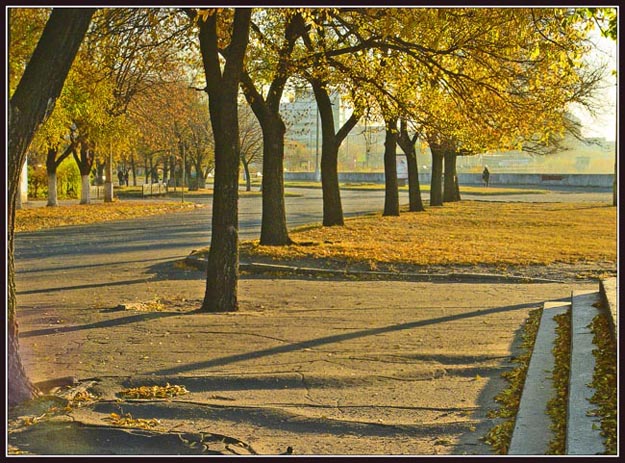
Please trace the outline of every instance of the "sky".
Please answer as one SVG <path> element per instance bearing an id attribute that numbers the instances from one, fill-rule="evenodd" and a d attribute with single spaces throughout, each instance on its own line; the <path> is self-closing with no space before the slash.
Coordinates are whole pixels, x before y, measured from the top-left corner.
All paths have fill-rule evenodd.
<path id="1" fill-rule="evenodd" d="M 584 136 L 604 138 L 609 141 L 614 141 L 616 136 L 616 131 L 617 109 L 616 105 L 617 97 L 617 77 L 610 72 L 618 69 L 617 60 L 617 43 L 611 39 L 600 36 L 599 32 L 595 28 L 594 35 L 594 40 L 597 45 L 597 50 L 593 53 L 592 60 L 597 60 L 608 63 L 608 74 L 602 87 L 597 93 L 597 99 L 605 102 L 602 112 L 593 117 L 585 111 L 573 110 L 574 114 L 581 119 L 583 126 L 582 132 Z"/>

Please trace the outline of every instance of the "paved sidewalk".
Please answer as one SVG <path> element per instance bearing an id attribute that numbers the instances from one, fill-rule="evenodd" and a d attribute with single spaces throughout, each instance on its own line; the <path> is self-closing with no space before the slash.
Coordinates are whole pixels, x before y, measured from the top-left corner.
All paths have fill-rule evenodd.
<path id="1" fill-rule="evenodd" d="M 106 298 L 92 299 L 92 288 L 78 286 L 58 292 L 22 294 L 19 314 L 22 352 L 28 373 L 35 382 L 68 375 L 84 380 L 97 377 L 94 390 L 102 396 L 97 404 L 71 411 L 71 425 L 64 417 L 11 436 L 12 445 L 25 445 L 32 453 L 99 453 L 106 450 L 106 438 L 120 443 L 120 453 L 179 453 L 192 447 L 179 444 L 182 432 L 187 440 L 204 439 L 205 452 L 277 454 L 291 447 L 294 454 L 348 455 L 365 454 L 399 454 L 422 455 L 449 454 L 489 454 L 491 449 L 479 439 L 495 424 L 486 412 L 496 406 L 492 398 L 506 386 L 500 374 L 514 365 L 509 360 L 518 353 L 519 331 L 530 310 L 541 306 L 544 301 L 568 297 L 572 289 L 584 289 L 588 286 L 555 283 L 517 284 L 328 280 L 245 276 L 240 283 L 241 310 L 233 314 L 194 314 L 202 299 L 204 283 L 202 271 L 188 271 L 185 278 L 136 281 L 107 288 Z M 161 384 L 183 384 L 191 393 L 172 400 L 116 402 L 116 393 L 129 386 Z M 161 424 L 150 432 L 122 434 L 110 424 L 111 413 L 159 419 Z M 163 311 L 149 311 L 149 305 L 131 305 L 157 299 L 163 304 Z M 216 434 L 239 444 L 227 450 L 213 439 Z M 79 423 L 104 426 L 97 435 Z M 60 445 L 71 435 L 72 445 Z"/>

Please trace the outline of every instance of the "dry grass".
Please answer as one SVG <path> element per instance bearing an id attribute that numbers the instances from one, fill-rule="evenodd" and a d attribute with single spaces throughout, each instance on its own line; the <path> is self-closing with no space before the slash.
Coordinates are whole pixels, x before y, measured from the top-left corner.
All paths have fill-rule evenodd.
<path id="1" fill-rule="evenodd" d="M 15 232 L 32 231 L 53 228 L 61 226 L 90 224 L 108 221 L 185 211 L 191 210 L 200 206 L 194 203 L 186 202 L 148 201 L 115 201 L 111 203 L 97 203 L 93 204 L 51 207 L 41 207 L 16 210 Z"/>
<path id="2" fill-rule="evenodd" d="M 399 217 L 384 217 L 379 214 L 349 219 L 344 227 L 303 227 L 291 233 L 291 239 L 302 244 L 282 247 L 259 246 L 257 241 L 242 243 L 242 254 L 267 256 L 277 259 L 330 259 L 352 263 L 369 263 L 372 268 L 378 263 L 416 265 L 532 265 L 547 265 L 555 263 L 576 263 L 590 261 L 616 262 L 616 208 L 595 203 L 493 203 L 464 201 L 450 204 L 420 213 L 404 213 Z"/>

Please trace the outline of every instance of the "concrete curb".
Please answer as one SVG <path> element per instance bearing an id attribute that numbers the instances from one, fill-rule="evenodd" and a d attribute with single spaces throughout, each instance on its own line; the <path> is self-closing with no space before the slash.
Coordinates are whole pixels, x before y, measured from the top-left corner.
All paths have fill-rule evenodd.
<path id="1" fill-rule="evenodd" d="M 617 278 L 615 277 L 600 280 L 600 290 L 603 303 L 607 310 L 608 317 L 612 327 L 614 337 L 615 341 L 617 339 L 618 325 L 618 313 L 617 290 Z"/>
<path id="2" fill-rule="evenodd" d="M 545 302 L 524 385 L 508 452 L 509 455 L 543 455 L 547 454 L 550 442 L 553 438 L 553 433 L 550 429 L 551 419 L 547 412 L 548 401 L 555 395 L 552 378 L 555 362 L 553 351 L 557 324 L 554 319 L 555 316 L 566 312 L 570 308 L 570 303 L 556 302 Z"/>
<path id="3" fill-rule="evenodd" d="M 278 264 L 270 264 L 247 262 L 241 262 L 239 266 L 240 270 L 259 273 L 284 272 L 297 275 L 346 276 L 363 276 L 395 279 L 399 278 L 414 281 L 488 281 L 510 283 L 561 283 L 561 281 L 548 279 L 518 276 L 478 273 L 402 273 L 378 271 L 339 270 L 308 267 L 301 267 Z M 186 263 L 202 270 L 206 269 L 206 260 L 191 255 L 184 259 Z"/>
<path id="4" fill-rule="evenodd" d="M 570 455 L 594 455 L 603 453 L 605 449 L 601 435 L 601 424 L 600 419 L 592 414 L 593 406 L 589 401 L 595 391 L 590 385 L 592 381 L 595 367 L 593 333 L 590 327 L 592 320 L 600 311 L 592 305 L 600 301 L 599 292 L 588 292 L 574 291 L 572 295 L 571 338 L 571 360 L 569 384 L 569 392 L 567 420 L 566 453 Z"/>

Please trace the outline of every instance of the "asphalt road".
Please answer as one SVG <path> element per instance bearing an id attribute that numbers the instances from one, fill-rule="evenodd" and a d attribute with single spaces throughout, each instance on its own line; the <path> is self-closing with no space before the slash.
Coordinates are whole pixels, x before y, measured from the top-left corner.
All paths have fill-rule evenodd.
<path id="1" fill-rule="evenodd" d="M 160 262 L 183 258 L 193 250 L 206 246 L 210 243 L 211 197 L 199 198 L 188 197 L 207 206 L 190 212 L 140 218 L 129 221 L 115 221 L 16 234 L 16 279 L 18 291 L 45 292 L 53 285 L 57 287 L 71 287 L 74 279 L 84 280 L 92 273 L 95 281 L 103 282 L 102 276 L 109 273 L 113 282 L 136 273 L 139 267 L 148 267 Z M 495 201 L 611 201 L 611 191 L 595 189 L 553 189 L 547 194 L 497 195 L 481 196 L 462 195 L 464 199 Z M 319 223 L 322 219 L 321 189 L 293 189 L 287 190 L 298 195 L 286 197 L 287 220 L 289 228 L 310 223 Z M 369 191 L 343 190 L 342 200 L 345 217 L 383 210 L 384 191 Z M 261 196 L 241 196 L 239 207 L 240 239 L 255 239 L 259 237 L 261 217 Z M 407 193 L 402 191 L 400 195 L 400 204 L 407 204 Z"/>

